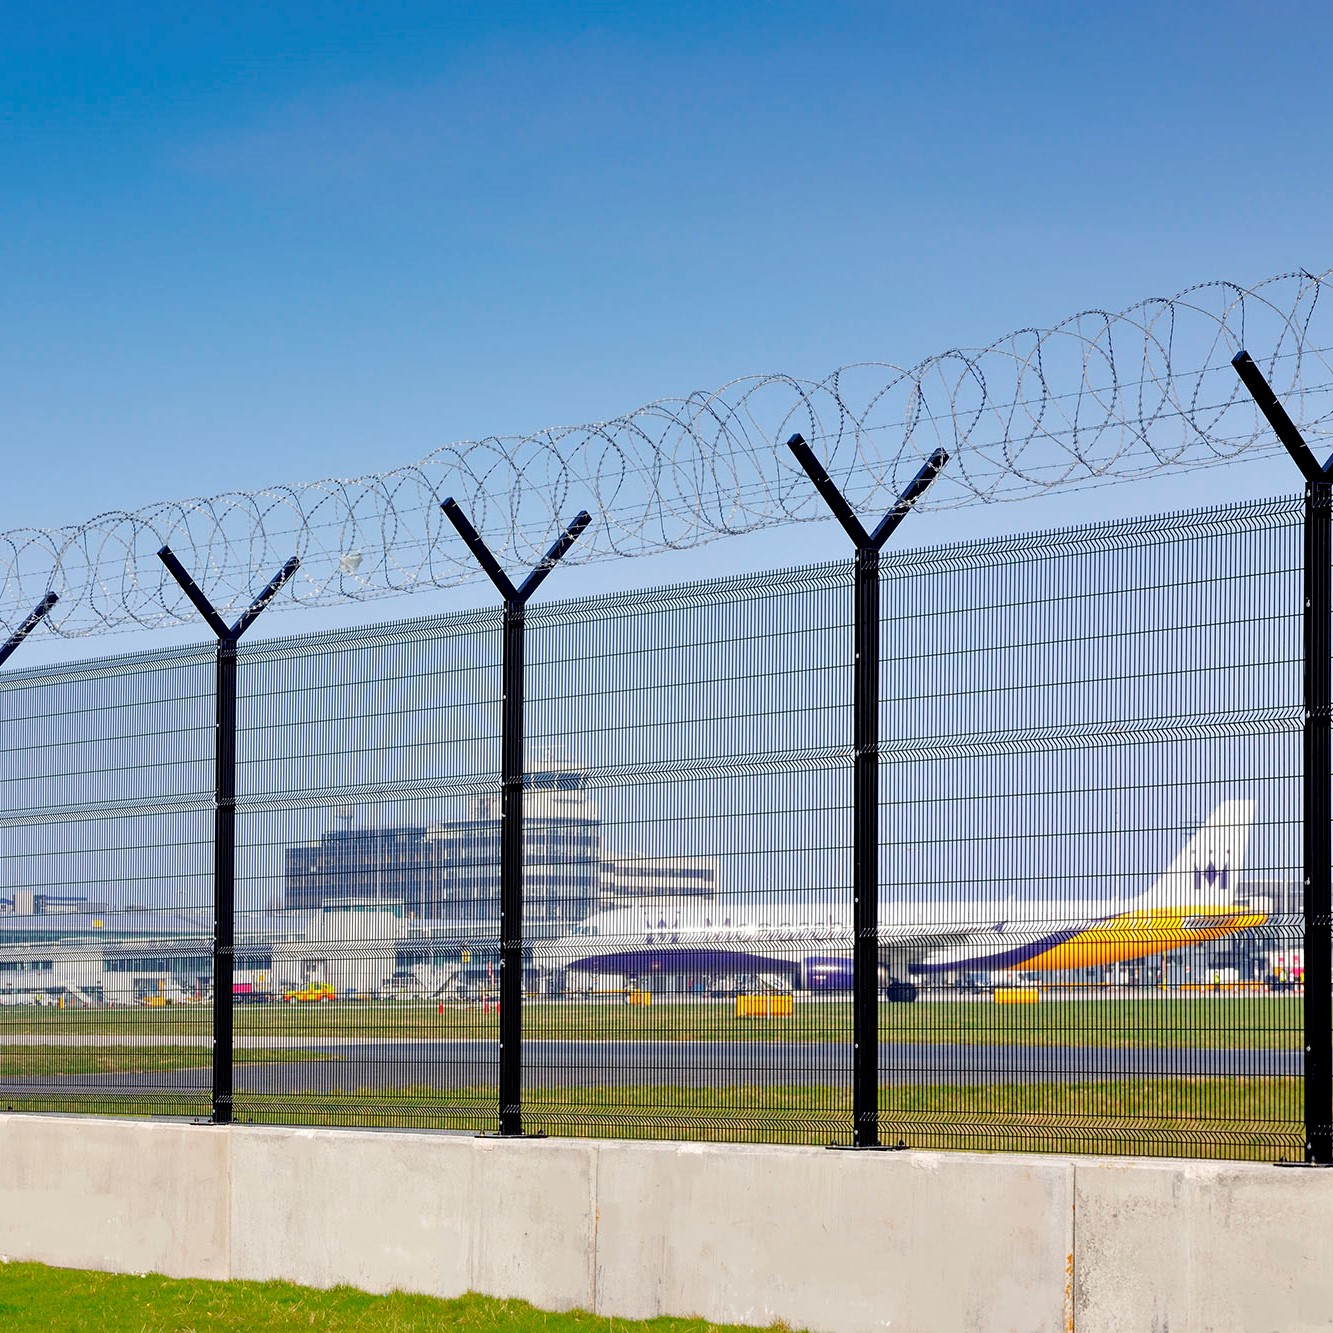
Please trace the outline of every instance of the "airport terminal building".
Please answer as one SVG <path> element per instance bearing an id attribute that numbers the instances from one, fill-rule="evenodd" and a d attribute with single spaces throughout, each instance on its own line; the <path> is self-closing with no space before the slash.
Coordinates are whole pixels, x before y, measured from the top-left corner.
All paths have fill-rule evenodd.
<path id="1" fill-rule="evenodd" d="M 426 995 L 462 985 L 466 958 L 483 969 L 498 958 L 498 932 L 469 931 L 451 923 L 408 920 L 400 904 L 347 901 L 312 911 L 243 914 L 238 917 L 233 983 L 240 998 L 269 998 L 312 984 L 332 986 L 339 996 L 381 997 L 396 987 L 399 994 Z M 0 1003 L 136 1004 L 197 1002 L 211 996 L 213 987 L 212 914 L 208 911 L 100 910 L 53 915 L 0 912 Z"/>
<path id="2" fill-rule="evenodd" d="M 408 918 L 485 925 L 498 921 L 500 897 L 500 825 L 498 796 L 472 797 L 465 818 L 419 826 L 356 829 L 346 815 L 343 826 L 286 851 L 283 902 L 288 910 L 313 910 L 350 901 L 400 903 Z M 597 912 L 647 899 L 686 897 L 713 899 L 719 890 L 716 858 L 616 853 L 605 847 L 601 820 L 582 772 L 569 769 L 554 769 L 525 774 L 524 831 L 524 932 L 532 939 L 562 934 Z"/>
<path id="3" fill-rule="evenodd" d="M 492 985 L 499 965 L 500 821 L 497 796 L 473 797 L 463 818 L 417 826 L 357 829 L 348 817 L 314 841 L 285 849 L 281 909 L 237 912 L 234 981 L 240 995 L 271 996 L 312 984 L 332 986 L 339 995 L 377 996 L 466 994 Z M 121 907 L 72 896 L 20 891 L 0 901 L 0 1002 L 136 1003 L 199 1000 L 213 992 L 212 910 Z M 581 771 L 551 768 L 525 777 L 525 938 L 532 943 L 566 934 L 606 906 L 670 897 L 714 898 L 718 890 L 718 863 L 714 858 L 617 854 L 604 847 L 602 823 Z M 530 985 L 547 983 L 533 974 Z"/>

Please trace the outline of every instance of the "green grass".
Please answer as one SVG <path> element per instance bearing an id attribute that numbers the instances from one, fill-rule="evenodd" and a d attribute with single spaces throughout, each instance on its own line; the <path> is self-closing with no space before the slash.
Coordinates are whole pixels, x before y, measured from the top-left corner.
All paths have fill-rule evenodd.
<path id="1" fill-rule="evenodd" d="M 358 1333 L 411 1333 L 449 1329 L 468 1333 L 727 1333 L 739 1326 L 710 1324 L 702 1320 L 663 1318 L 641 1322 L 607 1318 L 580 1311 L 558 1314 L 546 1313 L 524 1302 L 469 1295 L 451 1301 L 401 1293 L 379 1296 L 344 1287 L 318 1291 L 283 1282 L 218 1282 L 170 1279 L 155 1275 L 131 1276 L 52 1268 L 34 1264 L 0 1265 L 0 1326 L 8 1333 L 29 1333 L 33 1330 L 172 1331 L 179 1333 L 208 1333 L 225 1330 L 354 1330 Z"/>
<path id="2" fill-rule="evenodd" d="M 1021 1084 L 908 1086 L 880 1090 L 881 1139 L 888 1144 L 903 1139 L 909 1147 L 1184 1156 L 1271 1161 L 1299 1156 L 1303 1135 L 1300 1080 L 1293 1078 L 1164 1078 Z M 850 1092 L 847 1087 L 737 1086 L 709 1088 L 613 1087 L 524 1090 L 524 1128 L 569 1137 L 821 1145 L 850 1139 Z M 480 1133 L 497 1129 L 496 1088 L 487 1086 L 445 1089 L 422 1086 L 394 1090 L 334 1089 L 316 1094 L 236 1094 L 235 1116 L 238 1123 L 444 1130 Z M 0 1110 L 206 1118 L 207 1093 L 166 1090 L 124 1099 L 104 1095 L 8 1096 Z"/>
<path id="3" fill-rule="evenodd" d="M 211 1051 L 208 1047 L 188 1046 L 0 1046 L 0 1077 L 8 1079 L 116 1073 L 158 1073 L 210 1067 Z M 251 1048 L 235 1050 L 234 1061 L 239 1064 L 280 1063 L 315 1060 L 336 1061 L 338 1056 L 299 1048 L 288 1050 Z"/>
<path id="4" fill-rule="evenodd" d="M 1299 1155 L 1303 1136 L 1300 1080 L 1275 1078 L 1178 1078 L 1070 1083 L 900 1087 L 880 1090 L 881 1140 L 915 1147 L 1172 1155 L 1269 1160 Z M 850 1139 L 850 1090 L 844 1087 L 759 1087 L 739 1085 L 711 1088 L 610 1087 L 525 1090 L 524 1129 L 574 1137 L 822 1144 Z M 386 1092 L 336 1092 L 296 1097 L 237 1094 L 237 1120 L 279 1124 L 493 1130 L 497 1121 L 495 1088 L 436 1089 L 422 1087 Z"/>
<path id="5" fill-rule="evenodd" d="M 1133 1153 L 1275 1160 L 1300 1154 L 1302 1116 L 1300 1079 L 1233 1077 L 914 1087 L 884 1090 L 881 1138 L 926 1147 Z M 1302 1003 L 1299 998 L 1220 994 L 1194 998 L 1046 999 L 1037 1005 L 1001 1006 L 984 999 L 880 1006 L 880 1036 L 903 1043 L 1019 1047 L 1297 1049 L 1301 1045 Z M 542 1089 L 535 1071 L 524 1094 L 526 1127 L 571 1136 L 817 1144 L 848 1139 L 850 1092 L 845 1088 L 775 1087 Z M 658 1004 L 645 1008 L 609 1003 L 531 1003 L 524 1010 L 526 1038 L 849 1042 L 850 1003 L 799 1001 L 792 1019 L 738 1019 L 726 1002 Z M 206 1035 L 206 1010 L 174 1007 L 150 1010 L 0 1010 L 0 1069 L 20 1077 L 26 1048 L 2 1045 L 5 1035 L 33 1030 L 77 1044 L 37 1049 L 27 1073 L 72 1073 L 71 1057 L 97 1062 L 76 1072 L 184 1068 L 207 1063 L 208 1047 L 150 1046 L 148 1039 Z M 497 1018 L 472 1007 L 341 1003 L 315 1006 L 246 1007 L 237 1010 L 237 1058 L 281 1061 L 312 1054 L 301 1045 L 331 1039 L 496 1038 Z M 495 1088 L 339 1089 L 340 1066 L 334 1063 L 322 1093 L 265 1096 L 237 1093 L 236 1116 L 260 1123 L 419 1128 L 471 1132 L 496 1129 Z M 9 1097 L 5 1103 L 18 1109 L 200 1117 L 207 1114 L 207 1095 L 194 1090 L 143 1090 L 127 1102 L 101 1089 L 60 1097 Z M 144 1037 L 144 1044 L 90 1049 L 76 1042 L 91 1037 Z M 278 1041 L 282 1049 L 244 1045 L 248 1041 Z"/>
<path id="6" fill-rule="evenodd" d="M 1081 1046 L 1105 1048 L 1184 1047 L 1239 1049 L 1298 1049 L 1302 1044 L 1303 1003 L 1299 998 L 1220 994 L 1188 999 L 1046 999 L 1035 1005 L 1005 1006 L 984 999 L 880 1005 L 879 1022 L 881 1039 L 922 1044 Z M 641 1008 L 609 1003 L 529 1003 L 524 1009 L 524 1032 L 527 1039 L 767 1041 L 849 1041 L 851 1030 L 850 1001 L 801 1002 L 789 1019 L 741 1019 L 728 1002 L 660 1003 Z M 333 1038 L 498 1038 L 498 1018 L 476 1006 L 447 1006 L 442 1016 L 434 1004 L 340 1004 L 245 1006 L 236 1009 L 236 1040 L 275 1038 L 297 1042 Z M 209 1014 L 205 1008 L 174 1006 L 157 1009 L 92 1009 L 8 1008 L 0 1011 L 0 1045 L 7 1036 L 208 1036 Z"/>

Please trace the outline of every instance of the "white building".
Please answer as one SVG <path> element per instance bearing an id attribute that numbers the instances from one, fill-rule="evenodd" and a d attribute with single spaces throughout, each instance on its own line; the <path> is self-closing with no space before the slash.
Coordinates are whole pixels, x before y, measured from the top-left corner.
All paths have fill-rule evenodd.
<path id="1" fill-rule="evenodd" d="M 406 937 L 408 924 L 403 904 L 369 900 L 328 903 L 321 910 L 297 916 L 306 929 L 301 933 L 274 940 L 271 945 L 271 965 L 278 993 L 314 984 L 332 986 L 340 996 L 352 990 L 363 995 L 374 994 L 395 972 L 399 941 Z"/>
<path id="2" fill-rule="evenodd" d="M 631 853 L 622 855 L 604 854 L 601 872 L 601 902 L 603 910 L 632 905 L 648 899 L 715 899 L 718 891 L 719 867 L 716 858 L 679 856 L 657 857 Z"/>

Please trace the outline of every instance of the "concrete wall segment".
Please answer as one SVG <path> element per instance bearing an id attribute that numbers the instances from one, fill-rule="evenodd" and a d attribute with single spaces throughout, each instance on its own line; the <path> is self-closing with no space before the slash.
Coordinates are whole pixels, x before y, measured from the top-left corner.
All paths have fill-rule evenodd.
<path id="1" fill-rule="evenodd" d="M 692 1313 L 712 1320 L 762 1325 L 781 1319 L 795 1326 L 840 1333 L 880 1333 L 886 1330 L 1064 1330 L 1065 1276 L 1072 1248 L 1072 1171 L 1058 1159 L 929 1154 L 831 1153 L 794 1148 L 608 1143 L 600 1145 L 597 1313 L 626 1317 Z"/>
<path id="2" fill-rule="evenodd" d="M 473 1289 L 473 1220 L 478 1212 L 472 1140 L 440 1135 L 246 1127 L 233 1127 L 232 1277 L 257 1280 L 283 1278 L 319 1288 L 347 1283 L 375 1293 L 398 1289 L 451 1298 Z"/>
<path id="3" fill-rule="evenodd" d="M 472 1270 L 473 1289 L 492 1295 L 525 1299 L 547 1310 L 592 1309 L 595 1302 L 595 1257 L 599 1238 L 593 1184 L 601 1145 L 587 1141 L 483 1138 L 469 1140 L 474 1163 Z"/>
<path id="4" fill-rule="evenodd" d="M 122 1273 L 156 1272 L 179 1277 L 227 1278 L 230 1274 L 231 1140 L 225 1129 L 185 1124 L 115 1119 L 0 1115 L 0 1254 L 10 1259 Z"/>
<path id="5" fill-rule="evenodd" d="M 591 1308 L 595 1224 L 592 1179 L 596 1148 L 576 1141 L 503 1141 L 463 1135 L 306 1129 L 272 1129 L 234 1126 L 233 1277 L 259 1280 L 281 1277 L 322 1288 L 345 1282 L 373 1292 L 400 1289 L 447 1297 L 470 1290 L 529 1300 L 545 1309 Z"/>
<path id="6" fill-rule="evenodd" d="M 1077 1216 L 1076 1327 L 1079 1333 L 1140 1333 L 1141 1329 L 1175 1333 L 1312 1333 L 1333 1328 L 1333 1172 L 1319 1169 L 1284 1169 L 1262 1164 L 1081 1158 L 1075 1164 L 1075 1204 Z"/>
<path id="7" fill-rule="evenodd" d="M 448 1297 L 469 1290 L 528 1299 L 545 1309 L 590 1308 L 609 1316 L 690 1315 L 760 1325 L 776 1320 L 825 1333 L 979 1330 L 1296 1333 L 1333 1328 L 1333 1172 L 1252 1164 L 939 1153 L 837 1153 L 805 1148 L 562 1140 L 511 1141 L 426 1133 L 212 1126 L 24 1114 L 0 1116 L 0 1256 L 66 1266 L 215 1278 L 284 1278 L 323 1287 L 344 1281 L 375 1292 L 397 1288 Z"/>

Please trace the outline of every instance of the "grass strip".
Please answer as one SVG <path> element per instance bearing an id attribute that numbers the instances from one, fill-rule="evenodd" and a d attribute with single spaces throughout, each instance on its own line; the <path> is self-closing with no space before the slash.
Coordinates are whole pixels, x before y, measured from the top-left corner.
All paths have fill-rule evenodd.
<path id="1" fill-rule="evenodd" d="M 882 1088 L 880 1097 L 881 1141 L 922 1148 L 1184 1156 L 1273 1161 L 1299 1157 L 1304 1136 L 1300 1080 L 1254 1077 L 1174 1077 L 1136 1080 Z M 850 1140 L 850 1090 L 844 1086 L 737 1086 L 704 1088 L 619 1087 L 524 1089 L 524 1129 L 571 1137 L 817 1145 Z M 492 1088 L 412 1088 L 299 1096 L 237 1094 L 237 1119 L 256 1123 L 493 1131 L 496 1127 L 496 1091 Z"/>
<path id="2" fill-rule="evenodd" d="M 891 1087 L 880 1089 L 881 1141 L 926 1148 L 1200 1157 L 1268 1161 L 1299 1158 L 1304 1137 L 1300 1079 L 1252 1077 L 1171 1077 L 1139 1080 Z M 819 1145 L 850 1140 L 850 1089 L 840 1086 L 736 1086 L 707 1088 L 613 1087 L 524 1089 L 524 1128 L 567 1137 Z M 496 1088 L 481 1086 L 444 1089 L 420 1086 L 391 1090 L 353 1090 L 295 1094 L 236 1093 L 235 1116 L 238 1123 L 483 1132 L 497 1129 Z M 149 1096 L 138 1092 L 122 1099 L 102 1094 L 6 1096 L 2 1109 L 50 1113 L 77 1112 L 133 1116 L 207 1116 L 207 1095 L 163 1091 Z"/>
<path id="3" fill-rule="evenodd" d="M 1303 1003 L 1300 998 L 1204 993 L 1194 998 L 1046 999 L 1034 1005 L 997 1005 L 988 998 L 879 1005 L 880 1040 L 913 1044 L 1068 1046 L 1099 1048 L 1299 1049 L 1303 1044 Z M 802 1001 L 789 1019 L 738 1018 L 733 1003 L 723 1001 L 663 1002 L 644 1007 L 572 1001 L 526 1003 L 523 1018 L 526 1040 L 650 1040 L 772 1042 L 848 1042 L 851 1035 L 851 1001 Z M 236 1038 L 278 1038 L 298 1042 L 326 1038 L 397 1039 L 498 1039 L 498 1016 L 472 1005 L 403 1004 L 342 1002 L 332 1004 L 243 1006 L 236 1008 Z M 207 1035 L 207 1015 L 195 1007 L 172 1006 L 149 1010 L 39 1008 L 34 1006 L 0 1009 L 0 1046 L 6 1036 L 120 1036 Z"/>
<path id="4" fill-rule="evenodd" d="M 286 1330 L 355 1330 L 359 1333 L 414 1333 L 447 1328 L 467 1333 L 731 1333 L 740 1326 L 712 1324 L 698 1319 L 659 1318 L 647 1321 L 612 1319 L 582 1311 L 546 1313 L 523 1301 L 494 1299 L 473 1294 L 450 1300 L 400 1293 L 374 1295 L 344 1286 L 321 1291 L 283 1282 L 223 1282 L 171 1279 L 155 1275 L 131 1276 L 13 1263 L 0 1265 L 0 1325 L 9 1333 L 28 1333 L 32 1330 L 185 1330 L 196 1333 L 243 1329 Z"/>
<path id="5" fill-rule="evenodd" d="M 0 1078 L 30 1078 L 119 1073 L 140 1074 L 159 1073 L 210 1067 L 211 1051 L 206 1047 L 143 1046 L 0 1046 Z M 289 1050 L 242 1048 L 234 1051 L 233 1059 L 236 1064 L 258 1064 L 340 1060 L 339 1055 L 296 1048 Z"/>

